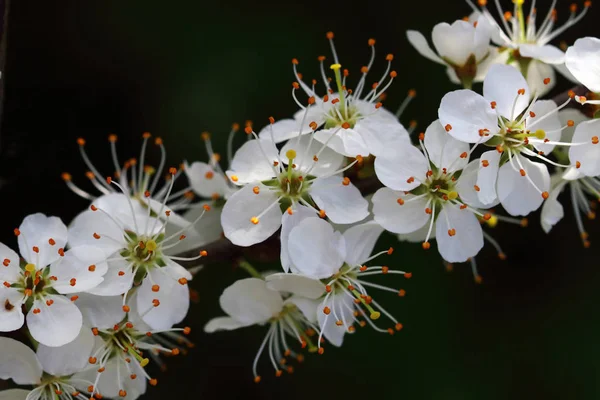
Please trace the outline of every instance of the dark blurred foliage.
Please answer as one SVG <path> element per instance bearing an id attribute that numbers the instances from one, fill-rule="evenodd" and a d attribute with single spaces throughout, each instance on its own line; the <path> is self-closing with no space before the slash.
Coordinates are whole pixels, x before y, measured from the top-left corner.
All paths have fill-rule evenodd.
<path id="1" fill-rule="evenodd" d="M 408 2 L 329 2 L 159 1 L 14 0 L 9 21 L 4 114 L 1 136 L 1 241 L 15 246 L 12 231 L 28 213 L 40 212 L 59 216 L 67 222 L 89 204 L 67 190 L 59 175 L 70 170 L 76 183 L 91 190 L 75 139 L 85 136 L 90 156 L 103 173 L 112 174 L 107 134 L 117 133 L 121 158 L 137 156 L 144 130 L 164 138 L 171 166 L 184 160 L 206 160 L 199 132 L 212 131 L 216 149 L 225 155 L 225 137 L 232 123 L 251 119 L 259 129 L 271 115 L 278 119 L 289 116 L 296 109 L 291 97 L 291 57 L 298 57 L 305 78 L 319 77 L 316 56 L 330 53 L 324 33 L 333 29 L 341 61 L 355 77 L 369 58 L 368 37 L 377 38 L 378 65 L 375 75 L 383 70 L 385 53 L 393 53 L 399 77 L 390 90 L 386 106 L 395 110 L 411 87 L 419 92 L 403 120 L 417 119 L 422 130 L 436 117 L 440 97 L 455 88 L 447 79 L 443 68 L 419 56 L 405 40 L 406 29 L 417 29 L 429 36 L 434 24 L 468 15 L 469 7 L 461 0 Z M 210 265 L 191 284 L 199 293 L 199 302 L 192 307 L 188 320 L 196 346 L 187 356 L 168 359 L 169 370 L 164 374 L 151 370 L 159 380 L 158 387 L 149 389 L 146 399 L 174 396 L 210 399 L 251 398 L 367 398 L 377 396 L 428 399 L 588 399 L 600 397 L 597 373 L 600 355 L 596 342 L 600 331 L 598 251 L 594 244 L 600 233 L 594 221 L 587 221 L 593 247 L 583 250 L 569 203 L 565 202 L 566 218 L 547 236 L 540 230 L 538 214 L 530 216 L 529 228 L 500 225 L 492 231 L 509 257 L 502 263 L 488 246 L 477 259 L 484 282 L 476 286 L 468 265 L 456 265 L 453 274 L 445 271 L 434 249 L 426 253 L 417 245 L 399 245 L 391 235 L 384 236 L 377 248 L 397 247 L 388 265 L 412 271 L 412 280 L 390 278 L 388 283 L 408 290 L 405 299 L 386 293 L 376 296 L 403 322 L 405 329 L 392 337 L 364 329 L 347 338 L 341 350 L 328 346 L 323 356 L 309 355 L 293 375 L 276 378 L 266 357 L 259 363 L 263 381 L 257 385 L 252 382 L 251 362 L 266 330 L 257 327 L 206 336 L 201 329 L 208 319 L 221 314 L 217 301 L 222 289 L 245 274 L 229 265 Z M 592 8 L 585 20 L 561 37 L 570 44 L 579 36 L 598 36 L 598 11 Z M 569 2 L 560 0 L 557 5 L 561 21 L 567 19 Z M 159 152 L 152 148 L 149 156 L 156 164 Z M 550 1 L 538 1 L 542 13 Z M 570 86 L 564 81 L 555 92 Z"/>

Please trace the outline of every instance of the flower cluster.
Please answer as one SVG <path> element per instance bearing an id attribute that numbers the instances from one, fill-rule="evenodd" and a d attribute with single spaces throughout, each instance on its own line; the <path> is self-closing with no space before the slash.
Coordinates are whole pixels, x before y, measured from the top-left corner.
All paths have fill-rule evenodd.
<path id="1" fill-rule="evenodd" d="M 27 216 L 15 231 L 19 253 L 0 243 L 0 332 L 23 331 L 37 351 L 13 339 L 0 337 L 0 377 L 34 389 L 12 389 L 3 393 L 9 397 L 33 399 L 136 398 L 158 382 L 144 369 L 151 359 L 162 367 L 161 355 L 174 355 L 187 351 L 189 328 L 180 326 L 190 308 L 190 284 L 214 243 L 247 248 L 274 237 L 279 249 L 280 271 L 262 272 L 238 256 L 230 260 L 251 275 L 226 287 L 219 300 L 225 316 L 214 318 L 204 325 L 206 333 L 264 325 L 265 335 L 252 366 L 255 382 L 261 381 L 259 360 L 268 359 L 277 377 L 294 371 L 293 361 L 303 362 L 304 352 L 323 354 L 327 346 L 341 346 L 345 338 L 364 326 L 392 335 L 404 328 L 395 312 L 383 306 L 384 292 L 404 298 L 403 280 L 413 275 L 390 263 L 393 248 L 380 248 L 379 238 L 387 231 L 396 234 L 399 241 L 420 242 L 424 251 L 435 245 L 444 264 L 470 262 L 477 282 L 482 282 L 474 260 L 487 241 L 503 260 L 506 255 L 488 230 L 503 222 L 527 226 L 527 218 L 539 209 L 541 227 L 548 233 L 565 215 L 559 197 L 568 188 L 583 245 L 591 246 L 581 216 L 596 217 L 589 198 L 600 198 L 600 121 L 595 118 L 600 100 L 600 39 L 585 37 L 564 51 L 548 43 L 582 18 L 592 3 L 586 1 L 582 12 L 572 5 L 569 20 L 556 29 L 554 4 L 539 24 L 534 3 L 526 16 L 523 0 L 513 0 L 515 10 L 503 11 L 496 0 L 499 23 L 484 1 L 467 2 L 475 12 L 465 19 L 436 25 L 432 31 L 433 51 L 422 34 L 408 30 L 408 39 L 421 55 L 445 66 L 450 80 L 464 87 L 441 96 L 436 120 L 415 136 L 413 123 L 407 130 L 399 119 L 416 92 L 412 89 L 395 114 L 382 106 L 389 88 L 399 75 L 392 68 L 393 54 L 384 55 L 384 73 L 371 80 L 377 58 L 374 38 L 367 41 L 371 56 L 352 87 L 350 70 L 343 68 L 330 31 L 331 63 L 327 67 L 325 55 L 318 57 L 322 81 L 305 82 L 294 58 L 292 96 L 298 110 L 290 118 L 270 121 L 258 134 L 248 122 L 244 129 L 248 140 L 234 153 L 234 136 L 241 128 L 235 123 L 227 139 L 227 166 L 222 168 L 208 133 L 202 133 L 209 161 L 183 162 L 180 168 L 166 168 L 166 153 L 162 138 L 152 139 L 162 155 L 156 169 L 145 162 L 152 135 L 144 133 L 140 156 L 121 163 L 117 155 L 117 135 L 109 135 L 113 173 L 102 175 L 89 158 L 83 138 L 77 141 L 87 169 L 86 175 L 98 195 L 79 187 L 68 173 L 62 174 L 68 188 L 91 203 L 66 226 L 58 217 L 35 214 Z M 572 93 L 559 104 L 545 97 L 557 81 L 554 69 L 585 86 L 590 93 L 583 96 Z M 477 82 L 482 83 L 480 92 L 472 89 Z"/>

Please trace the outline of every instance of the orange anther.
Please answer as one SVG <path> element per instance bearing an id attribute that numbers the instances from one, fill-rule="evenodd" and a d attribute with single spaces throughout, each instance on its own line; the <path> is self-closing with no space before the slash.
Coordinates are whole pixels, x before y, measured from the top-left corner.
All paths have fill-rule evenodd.
<path id="1" fill-rule="evenodd" d="M 332 39 L 334 38 L 334 33 L 331 31 L 330 31 L 326 33 L 326 38 L 331 40 Z"/>
<path id="2" fill-rule="evenodd" d="M 323 309 L 323 313 L 326 315 L 329 315 L 331 311 L 329 307 L 325 306 Z"/>
<path id="3" fill-rule="evenodd" d="M 95 232 L 94 231 L 93 236 L 94 238 L 98 240 L 99 238 L 100 240 L 101 236 Z"/>
<path id="4" fill-rule="evenodd" d="M 314 96 L 312 96 L 308 98 L 308 104 L 311 105 L 315 104 L 316 100 Z"/>
<path id="5" fill-rule="evenodd" d="M 255 225 L 257 225 L 259 222 L 259 218 L 255 216 L 254 216 L 250 218 L 250 222 Z"/>
<path id="6" fill-rule="evenodd" d="M 397 72 L 395 71 L 391 71 L 390 73 L 390 77 L 392 78 L 396 78 L 397 76 Z"/>
<path id="7" fill-rule="evenodd" d="M 593 144 L 598 144 L 599 140 L 598 136 L 593 136 L 592 139 L 591 138 Z"/>
<path id="8" fill-rule="evenodd" d="M 324 353 L 324 349 L 325 348 L 321 347 L 319 348 L 318 349 L 318 354 L 321 355 Z"/>
<path id="9" fill-rule="evenodd" d="M 581 164 L 579 161 L 576 161 L 576 168 L 580 168 Z"/>
<path id="10" fill-rule="evenodd" d="M 370 46 L 374 46 L 376 42 L 376 40 L 372 38 L 371 37 L 368 41 L 368 45 Z"/>
<path id="11" fill-rule="evenodd" d="M 320 211 L 319 209 L 319 216 L 320 218 L 324 218 L 326 217 L 326 213 L 325 210 L 321 209 Z"/>
<path id="12" fill-rule="evenodd" d="M 163 145 L 163 141 L 162 138 L 159 137 L 155 138 L 155 142 L 154 140 L 155 145 L 159 146 Z"/>
<path id="13" fill-rule="evenodd" d="M 351 185 L 349 184 L 351 183 L 349 178 L 348 177 L 344 177 L 342 181 L 342 184 L 345 186 Z"/>
<path id="14" fill-rule="evenodd" d="M 543 199 L 548 199 L 549 195 L 550 194 L 546 191 L 542 192 L 542 195 Z"/>
<path id="15" fill-rule="evenodd" d="M 70 284 L 70 286 L 75 286 L 76 284 L 76 278 L 71 278 L 69 282 Z"/>
<path id="16" fill-rule="evenodd" d="M 479 186 L 475 185 L 474 186 L 474 190 L 477 192 L 481 191 L 480 190 Z"/>
<path id="17" fill-rule="evenodd" d="M 494 109 L 497 107 L 497 102 L 495 101 L 491 101 L 490 104 L 491 108 Z"/>
<path id="18" fill-rule="evenodd" d="M 10 263 L 10 260 L 6 258 L 6 259 L 3 260 L 3 265 L 6 267 L 8 267 Z"/>
<path id="19" fill-rule="evenodd" d="M 522 88 L 518 90 L 518 94 L 520 95 L 524 95 L 525 94 L 525 90 L 526 89 Z"/>
<path id="20" fill-rule="evenodd" d="M 448 230 L 448 235 L 452 237 L 453 236 L 455 236 L 456 232 L 454 228 Z"/>
<path id="21" fill-rule="evenodd" d="M 383 266 L 381 272 L 382 270 L 382 274 L 387 274 L 389 271 L 389 267 L 385 266 Z"/>
<path id="22" fill-rule="evenodd" d="M 404 297 L 406 295 L 406 291 L 404 289 L 400 289 L 398 293 L 398 294 L 400 297 Z"/>
<path id="23" fill-rule="evenodd" d="M 95 364 L 97 361 L 96 357 L 89 357 L 89 360 L 88 360 L 90 364 Z"/>
<path id="24" fill-rule="evenodd" d="M 160 288 L 160 286 L 155 284 L 153 286 L 152 284 L 151 290 L 154 292 L 159 292 Z"/>
<path id="25" fill-rule="evenodd" d="M 340 126 L 344 129 L 348 129 L 350 128 L 350 124 L 347 122 L 345 122 Z"/>
<path id="26" fill-rule="evenodd" d="M 88 267 L 88 271 L 93 272 L 96 270 L 96 266 L 95 265 L 91 265 L 89 266 Z"/>
<path id="27" fill-rule="evenodd" d="M 422 243 L 422 247 L 424 250 L 428 250 L 430 247 L 430 243 L 428 242 L 424 242 Z"/>
<path id="28" fill-rule="evenodd" d="M 547 85 L 550 83 L 551 79 L 549 78 L 545 78 L 543 81 L 544 84 Z"/>
<path id="29" fill-rule="evenodd" d="M 405 201 L 401 198 L 399 198 L 398 197 L 397 202 L 399 205 L 404 205 Z"/>
<path id="30" fill-rule="evenodd" d="M 178 282 L 182 285 L 186 285 L 188 282 L 188 280 L 184 277 L 180 278 L 179 277 Z"/>
<path id="31" fill-rule="evenodd" d="M 260 192 L 260 188 L 259 186 L 255 186 L 254 188 L 253 186 L 253 193 L 258 195 Z"/>
<path id="32" fill-rule="evenodd" d="M 446 124 L 445 127 L 446 132 L 450 132 L 452 130 L 452 126 L 450 124 Z"/>
<path id="33" fill-rule="evenodd" d="M 85 139 L 81 138 L 78 138 L 77 141 L 78 145 L 83 146 L 87 143 L 86 142 Z"/>
<path id="34" fill-rule="evenodd" d="M 203 257 L 206 257 L 208 254 L 209 253 L 205 250 L 201 250 L 199 254 Z"/>
<path id="35" fill-rule="evenodd" d="M 300 86 L 299 85 L 297 82 L 293 82 L 292 85 L 294 89 L 299 89 Z"/>
<path id="36" fill-rule="evenodd" d="M 123 305 L 122 308 L 123 311 L 127 313 L 130 312 L 130 307 L 126 305 Z"/>
<path id="37" fill-rule="evenodd" d="M 158 299 L 154 299 L 153 298 L 152 303 L 154 307 L 158 307 L 160 305 L 160 301 Z"/>
<path id="38" fill-rule="evenodd" d="M 189 335 L 191 331 L 191 328 L 189 327 L 184 327 L 183 332 L 185 335 Z"/>
<path id="39" fill-rule="evenodd" d="M 292 64 L 297 65 L 299 64 L 298 60 L 295 58 L 292 59 Z"/>
<path id="40" fill-rule="evenodd" d="M 522 177 L 526 176 L 526 171 L 524 169 L 520 169 L 520 171 L 519 171 L 521 176 L 524 176 Z"/>
<path id="41" fill-rule="evenodd" d="M 393 54 L 387 54 L 386 57 L 386 61 L 392 61 L 394 58 Z"/>

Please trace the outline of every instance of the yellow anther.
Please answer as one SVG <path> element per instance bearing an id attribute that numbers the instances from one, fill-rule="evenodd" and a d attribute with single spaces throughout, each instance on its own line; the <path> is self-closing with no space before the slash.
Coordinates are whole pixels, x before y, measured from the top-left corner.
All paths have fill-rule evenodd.
<path id="1" fill-rule="evenodd" d="M 538 129 L 540 130 L 536 130 L 534 134 L 536 138 L 540 139 L 544 139 L 546 136 L 546 132 L 544 130 Z"/>
<path id="2" fill-rule="evenodd" d="M 36 269 L 35 265 L 30 263 L 25 266 L 25 270 L 31 273 L 33 273 Z"/>
<path id="3" fill-rule="evenodd" d="M 370 314 L 370 319 L 375 320 L 379 319 L 381 314 L 380 313 L 380 312 L 375 311 Z"/>
<path id="4" fill-rule="evenodd" d="M 286 153 L 286 158 L 287 156 L 288 160 L 292 160 L 296 158 L 297 154 L 295 150 L 291 149 L 289 149 Z"/>
<path id="5" fill-rule="evenodd" d="M 333 64 L 329 67 L 333 70 L 338 70 L 342 68 L 341 64 L 337 63 L 335 64 Z"/>
<path id="6" fill-rule="evenodd" d="M 513 0 L 513 3 L 518 6 L 520 6 L 524 4 L 524 0 Z"/>
<path id="7" fill-rule="evenodd" d="M 250 222 L 254 224 L 255 225 L 259 223 L 259 218 L 257 217 L 252 217 L 250 220 Z"/>
<path id="8" fill-rule="evenodd" d="M 497 216 L 492 215 L 490 219 L 486 221 L 487 225 L 493 228 L 498 224 L 498 220 Z"/>
<path id="9" fill-rule="evenodd" d="M 455 200 L 458 196 L 458 193 L 456 191 L 452 191 L 448 194 L 448 198 L 451 200 Z"/>
<path id="10" fill-rule="evenodd" d="M 155 251 L 157 247 L 157 243 L 153 240 L 150 240 L 146 242 L 146 249 L 153 252 Z"/>
<path id="11" fill-rule="evenodd" d="M 145 367 L 149 362 L 149 359 L 147 358 L 145 358 L 140 361 L 140 365 L 141 367 Z"/>

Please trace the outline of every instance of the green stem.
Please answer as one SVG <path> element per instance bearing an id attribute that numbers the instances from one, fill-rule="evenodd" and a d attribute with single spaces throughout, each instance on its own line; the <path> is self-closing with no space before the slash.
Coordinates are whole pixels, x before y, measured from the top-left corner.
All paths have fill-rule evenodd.
<path id="1" fill-rule="evenodd" d="M 243 269 L 247 272 L 253 277 L 261 279 L 265 279 L 264 278 L 248 261 L 244 260 L 243 260 L 239 262 L 239 267 Z"/>

